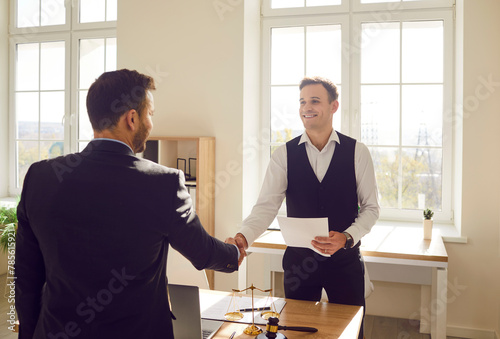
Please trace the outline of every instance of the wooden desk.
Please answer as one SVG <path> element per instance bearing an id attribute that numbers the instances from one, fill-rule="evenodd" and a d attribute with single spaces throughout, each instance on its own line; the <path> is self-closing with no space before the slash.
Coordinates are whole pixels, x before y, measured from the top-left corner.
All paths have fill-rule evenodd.
<path id="1" fill-rule="evenodd" d="M 424 240 L 422 228 L 395 227 L 391 226 L 377 226 L 373 227 L 371 232 L 362 239 L 361 251 L 367 265 L 371 280 L 418 284 L 421 285 L 421 297 L 420 332 L 425 333 L 430 333 L 432 339 L 446 339 L 447 291 L 447 276 L 448 256 L 439 232 L 434 230 L 432 240 Z M 247 252 L 265 253 L 283 257 L 282 256 L 286 247 L 280 231 L 267 231 L 253 243 Z M 246 283 L 246 273 L 243 264 L 240 268 L 239 278 L 244 286 Z"/>
<path id="2" fill-rule="evenodd" d="M 302 326 L 315 327 L 319 331 L 315 333 L 311 333 L 292 331 L 278 331 L 290 339 L 299 338 L 322 339 L 339 338 L 346 339 L 357 338 L 362 319 L 363 312 L 363 308 L 359 306 L 354 306 L 334 304 L 323 302 L 315 302 L 287 299 L 287 303 L 283 309 L 279 321 L 279 325 L 284 326 Z M 225 323 L 219 330 L 213 339 L 227 339 L 235 331 L 237 332 L 233 339 L 252 339 L 256 337 L 244 334 L 243 331 L 248 325 L 235 323 Z M 200 298 L 203 298 L 203 293 L 222 293 L 229 296 L 231 293 L 206 290 L 200 290 Z M 257 325 L 260 327 L 265 330 L 265 326 Z"/>

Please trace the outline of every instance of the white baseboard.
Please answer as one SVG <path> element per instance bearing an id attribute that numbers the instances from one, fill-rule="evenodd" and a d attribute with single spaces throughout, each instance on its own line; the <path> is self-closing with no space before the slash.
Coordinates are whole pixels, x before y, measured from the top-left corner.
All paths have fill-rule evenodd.
<path id="1" fill-rule="evenodd" d="M 491 331 L 486 330 L 474 329 L 458 327 L 447 326 L 446 336 L 449 336 L 462 338 L 479 339 L 500 339 L 498 334 L 496 331 L 490 330 Z"/>

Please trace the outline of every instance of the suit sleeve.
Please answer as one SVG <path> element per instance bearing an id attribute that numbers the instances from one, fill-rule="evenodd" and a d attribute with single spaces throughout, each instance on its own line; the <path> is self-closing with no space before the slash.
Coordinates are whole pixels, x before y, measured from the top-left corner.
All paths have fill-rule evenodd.
<path id="1" fill-rule="evenodd" d="M 15 303 L 20 325 L 19 339 L 32 338 L 40 314 L 41 306 L 42 290 L 45 283 L 45 268 L 43 259 L 37 239 L 33 232 L 28 218 L 27 203 L 30 187 L 30 179 L 33 166 L 26 175 L 20 202 L 17 208 L 18 226 L 16 237 L 16 259 L 15 264 L 16 290 Z"/>
<path id="2" fill-rule="evenodd" d="M 238 249 L 233 245 L 225 243 L 209 235 L 202 225 L 198 217 L 194 212 L 191 198 L 184 184 L 184 176 L 182 172 L 178 173 L 178 187 L 175 193 L 174 202 L 174 209 L 172 227 L 169 233 L 169 241 L 173 248 L 180 252 L 184 256 L 199 270 L 204 269 L 210 269 L 218 271 L 230 273 L 238 269 Z"/>

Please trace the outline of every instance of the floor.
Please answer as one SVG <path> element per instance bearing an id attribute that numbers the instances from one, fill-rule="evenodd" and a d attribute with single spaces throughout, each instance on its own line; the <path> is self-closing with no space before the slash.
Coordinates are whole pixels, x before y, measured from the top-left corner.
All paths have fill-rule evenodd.
<path id="1" fill-rule="evenodd" d="M 419 323 L 417 322 L 404 319 L 393 318 L 377 316 L 365 315 L 365 338 L 368 339 L 430 339 L 430 334 L 423 334 L 419 333 Z M 463 339 L 461 338 L 447 336 L 447 339 Z"/>
<path id="2" fill-rule="evenodd" d="M 430 339 L 430 335 L 426 334 L 420 334 L 418 331 L 419 325 L 407 320 L 401 319 L 367 315 L 365 318 L 365 339 Z M 0 339 L 17 339 L 17 334 L 11 332 L 8 328 L 8 313 L 10 309 L 9 299 L 3 296 L 4 292 L 8 293 L 10 289 L 6 288 L 6 275 L 0 275 Z M 447 337 L 447 339 L 461 339 L 454 337 Z"/>

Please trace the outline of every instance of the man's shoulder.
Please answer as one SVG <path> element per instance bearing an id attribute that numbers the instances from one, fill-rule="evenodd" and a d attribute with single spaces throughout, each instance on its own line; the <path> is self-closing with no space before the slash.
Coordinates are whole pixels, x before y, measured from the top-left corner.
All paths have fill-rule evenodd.
<path id="1" fill-rule="evenodd" d="M 32 164 L 29 169 L 31 176 L 37 177 L 43 177 L 49 180 L 54 176 L 59 181 L 68 176 L 91 176 L 102 171 L 107 173 L 112 170 L 115 176 L 132 175 L 146 175 L 150 177 L 160 177 L 158 176 L 177 178 L 172 180 L 178 180 L 179 174 L 179 170 L 161 165 L 149 160 L 131 155 L 124 155 L 122 154 L 117 157 L 105 157 L 95 161 L 90 160 L 90 153 L 79 152 L 39 161 Z"/>
<path id="2" fill-rule="evenodd" d="M 340 142 L 341 143 L 343 142 L 341 141 L 347 142 L 353 144 L 358 142 L 355 138 L 348 136 L 337 131 L 338 132 L 336 132 L 339 138 Z"/>
<path id="3" fill-rule="evenodd" d="M 293 147 L 298 146 L 302 137 L 302 135 L 300 135 L 296 137 L 291 139 L 292 140 L 287 141 L 285 145 L 287 146 L 285 147 Z"/>
<path id="4" fill-rule="evenodd" d="M 180 170 L 162 165 L 159 164 L 153 161 L 146 159 L 137 157 L 137 160 L 135 161 L 135 165 L 138 170 L 149 173 L 150 174 L 167 175 L 171 175 L 178 176 L 180 171 Z"/>

